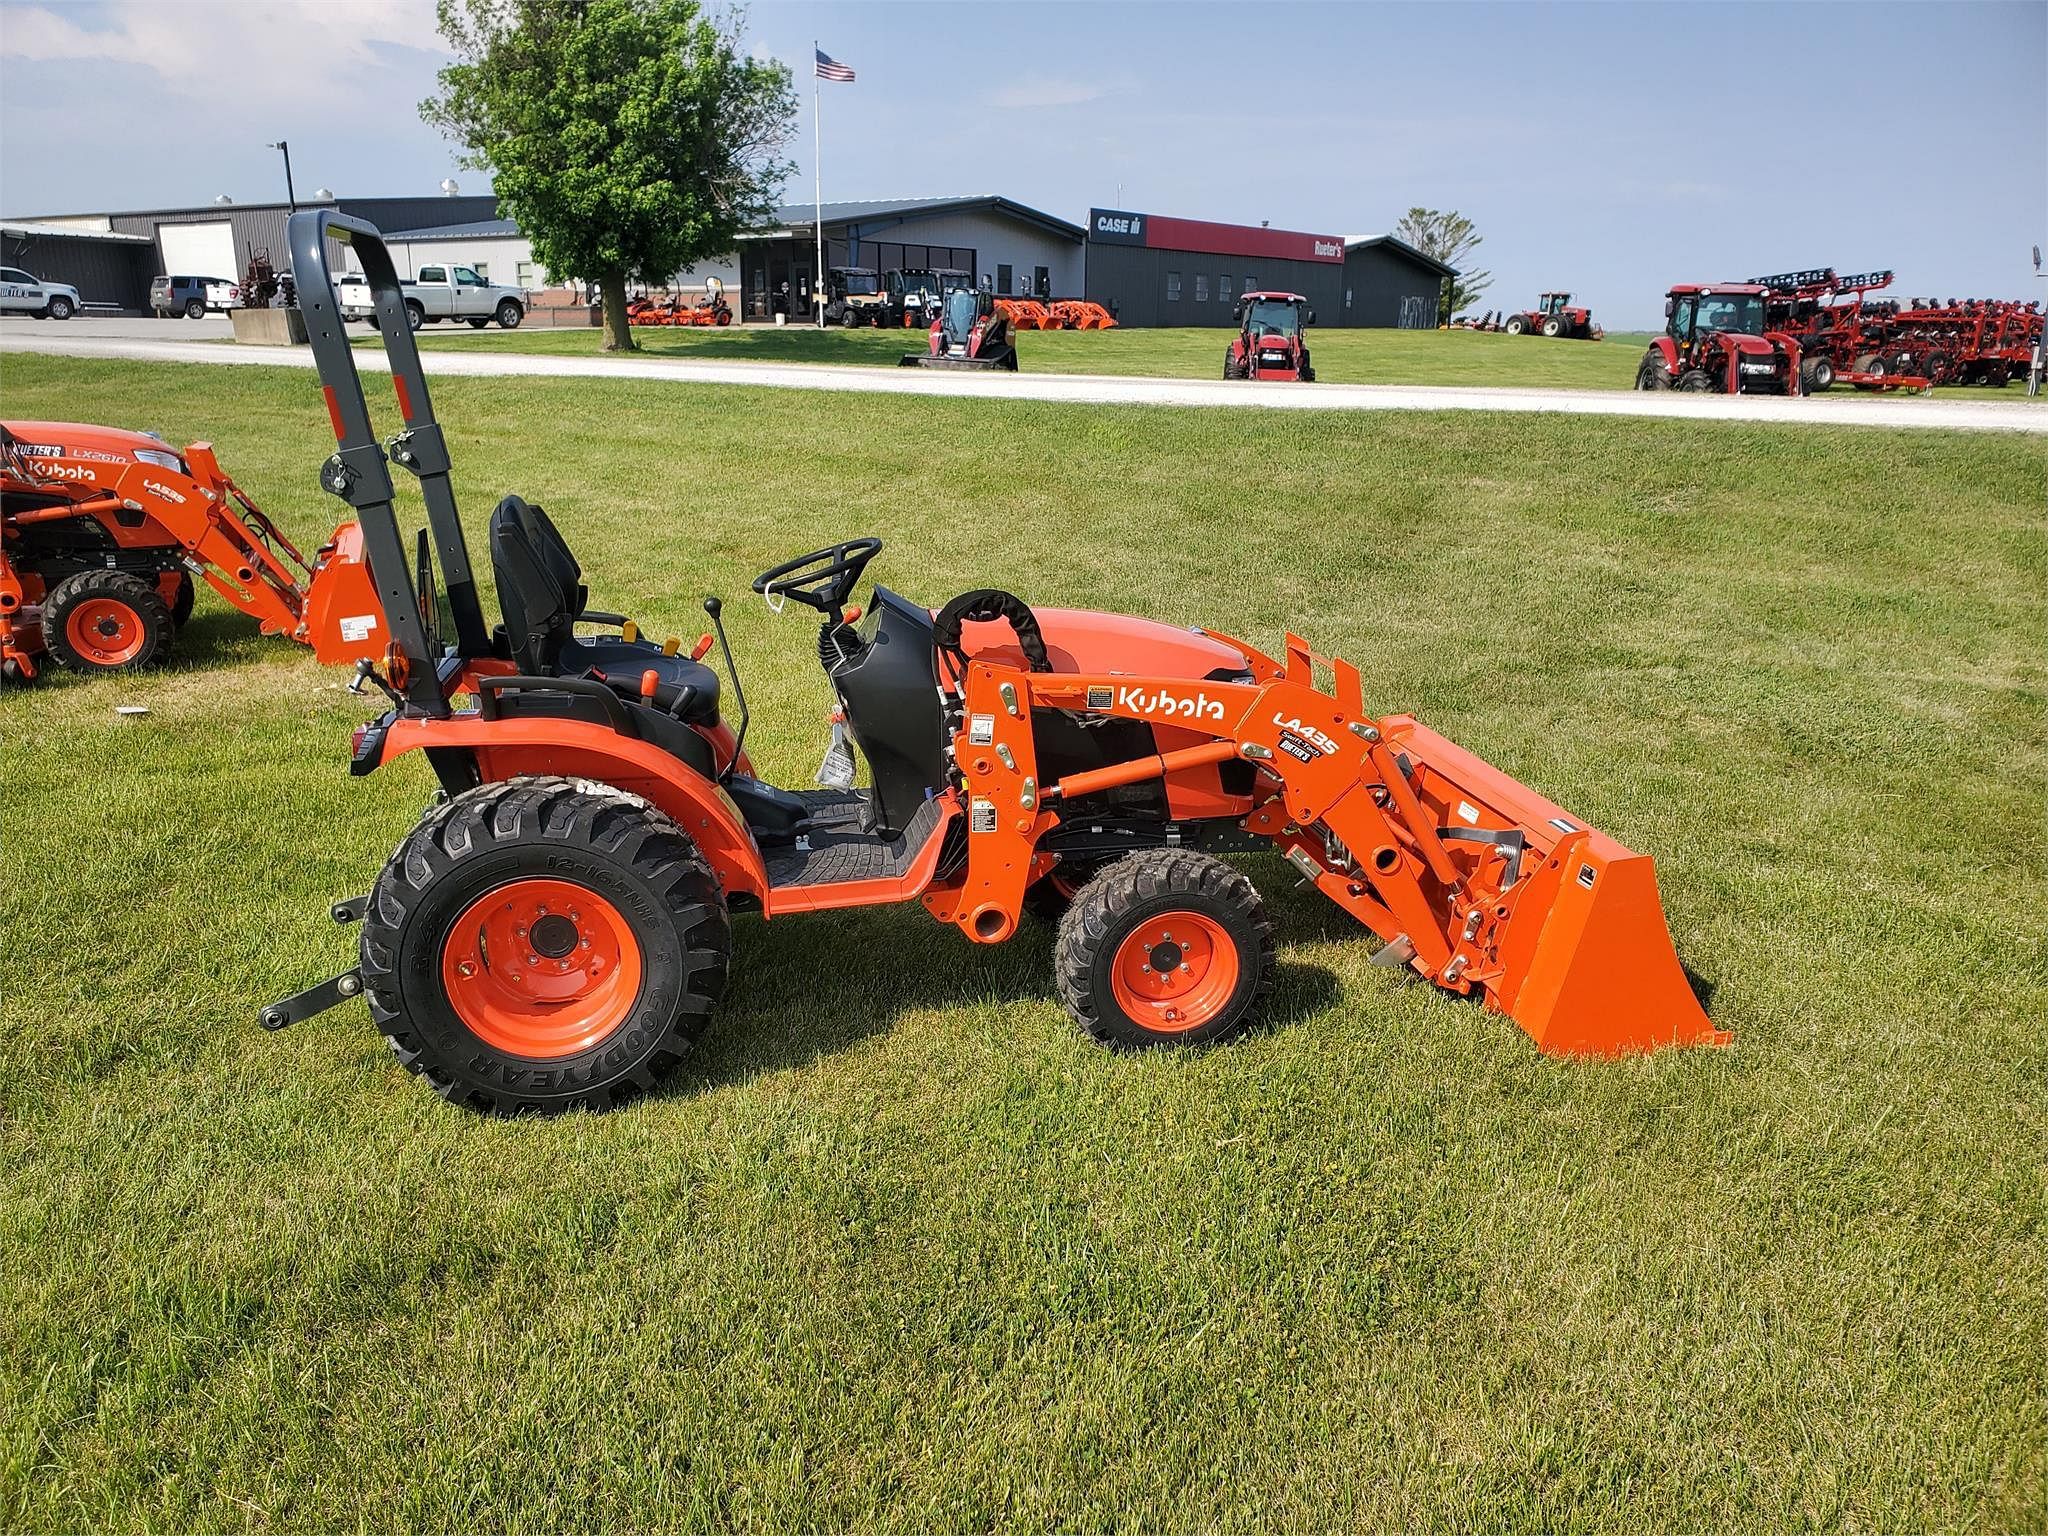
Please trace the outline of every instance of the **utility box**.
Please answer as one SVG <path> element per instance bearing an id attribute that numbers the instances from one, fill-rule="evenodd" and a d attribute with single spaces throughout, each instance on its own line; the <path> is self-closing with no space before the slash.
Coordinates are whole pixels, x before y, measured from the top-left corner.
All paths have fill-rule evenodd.
<path id="1" fill-rule="evenodd" d="M 297 308 L 235 308 L 230 313 L 236 342 L 240 344 L 275 346 L 305 345 L 309 341 L 303 314 Z"/>

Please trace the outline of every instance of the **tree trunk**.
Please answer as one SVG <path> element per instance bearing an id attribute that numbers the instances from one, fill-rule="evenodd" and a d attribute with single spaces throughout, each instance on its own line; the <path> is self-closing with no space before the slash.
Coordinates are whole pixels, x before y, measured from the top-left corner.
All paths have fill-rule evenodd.
<path id="1" fill-rule="evenodd" d="M 624 272 L 608 272 L 600 277 L 605 335 L 604 351 L 628 351 L 637 349 L 626 314 L 627 296 Z"/>

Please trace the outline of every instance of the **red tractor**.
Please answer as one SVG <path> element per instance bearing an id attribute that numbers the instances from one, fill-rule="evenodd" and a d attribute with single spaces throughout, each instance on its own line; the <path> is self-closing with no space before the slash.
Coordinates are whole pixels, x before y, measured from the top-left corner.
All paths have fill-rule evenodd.
<path id="1" fill-rule="evenodd" d="M 1304 334 L 1305 327 L 1315 323 L 1315 313 L 1303 295 L 1268 290 L 1244 293 L 1237 302 L 1236 318 L 1239 330 L 1226 355 L 1222 376 L 1227 380 L 1294 380 L 1313 383 L 1315 376 Z"/>
<path id="2" fill-rule="evenodd" d="M 1640 390 L 1676 389 L 1689 392 L 1801 395 L 1801 348 L 1794 336 L 1766 327 L 1766 287 L 1754 284 L 1679 284 L 1668 291 L 1666 333 L 1654 339 L 1640 363 L 1635 387 Z"/>
<path id="3" fill-rule="evenodd" d="M 1597 339 L 1605 333 L 1593 322 L 1589 308 L 1571 306 L 1569 292 L 1546 292 L 1541 295 L 1536 309 L 1508 314 L 1498 327 L 1511 336 L 1535 332 L 1550 338 Z"/>

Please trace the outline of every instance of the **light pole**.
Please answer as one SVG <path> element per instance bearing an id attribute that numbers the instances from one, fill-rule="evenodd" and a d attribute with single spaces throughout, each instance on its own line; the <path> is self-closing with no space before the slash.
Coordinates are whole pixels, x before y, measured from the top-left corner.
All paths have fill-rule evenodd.
<path id="1" fill-rule="evenodd" d="M 266 145 L 282 152 L 287 183 L 288 206 L 292 211 L 296 211 L 296 204 L 292 181 L 288 142 L 280 141 Z"/>

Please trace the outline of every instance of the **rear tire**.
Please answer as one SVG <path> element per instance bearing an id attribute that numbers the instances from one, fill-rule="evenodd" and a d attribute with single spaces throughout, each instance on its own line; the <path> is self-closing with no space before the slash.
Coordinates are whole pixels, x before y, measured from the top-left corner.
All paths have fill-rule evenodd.
<path id="1" fill-rule="evenodd" d="M 1501 328 L 1507 335 L 1521 335 L 1529 328 L 1525 317 L 1519 315 L 1509 316 Z"/>
<path id="2" fill-rule="evenodd" d="M 474 329 L 481 330 L 487 327 L 490 322 L 489 317 L 476 317 L 469 319 L 467 323 Z"/>
<path id="3" fill-rule="evenodd" d="M 1545 319 L 1541 327 L 1542 334 L 1547 338 L 1558 338 L 1563 332 L 1566 324 L 1557 317 L 1553 316 Z"/>
<path id="4" fill-rule="evenodd" d="M 174 627 L 171 610 L 154 586 L 136 575 L 102 569 L 77 572 L 56 584 L 46 598 L 42 613 L 44 643 L 50 654 L 67 670 L 84 674 L 136 671 L 151 665 L 167 655 Z"/>
<path id="5" fill-rule="evenodd" d="M 610 1109 L 649 1090 L 680 1061 L 705 1028 L 725 983 L 730 947 L 730 923 L 717 879 L 691 839 L 668 816 L 618 791 L 558 778 L 522 778 L 472 789 L 428 817 L 400 844 L 373 887 L 360 942 L 361 974 L 373 1019 L 402 1063 L 453 1103 L 495 1115 Z"/>
<path id="6" fill-rule="evenodd" d="M 193 320 L 203 319 L 206 312 L 206 306 L 203 300 L 195 298 L 187 302 L 183 308 L 183 312 L 186 318 Z"/>
<path id="7" fill-rule="evenodd" d="M 1118 1049 L 1208 1045 L 1228 1038 L 1241 1029 L 1270 987 L 1275 953 L 1273 931 L 1256 890 L 1243 874 L 1218 858 L 1183 849 L 1151 849 L 1118 859 L 1082 889 L 1060 923 L 1053 964 L 1062 1001 L 1083 1031 L 1099 1043 Z"/>

